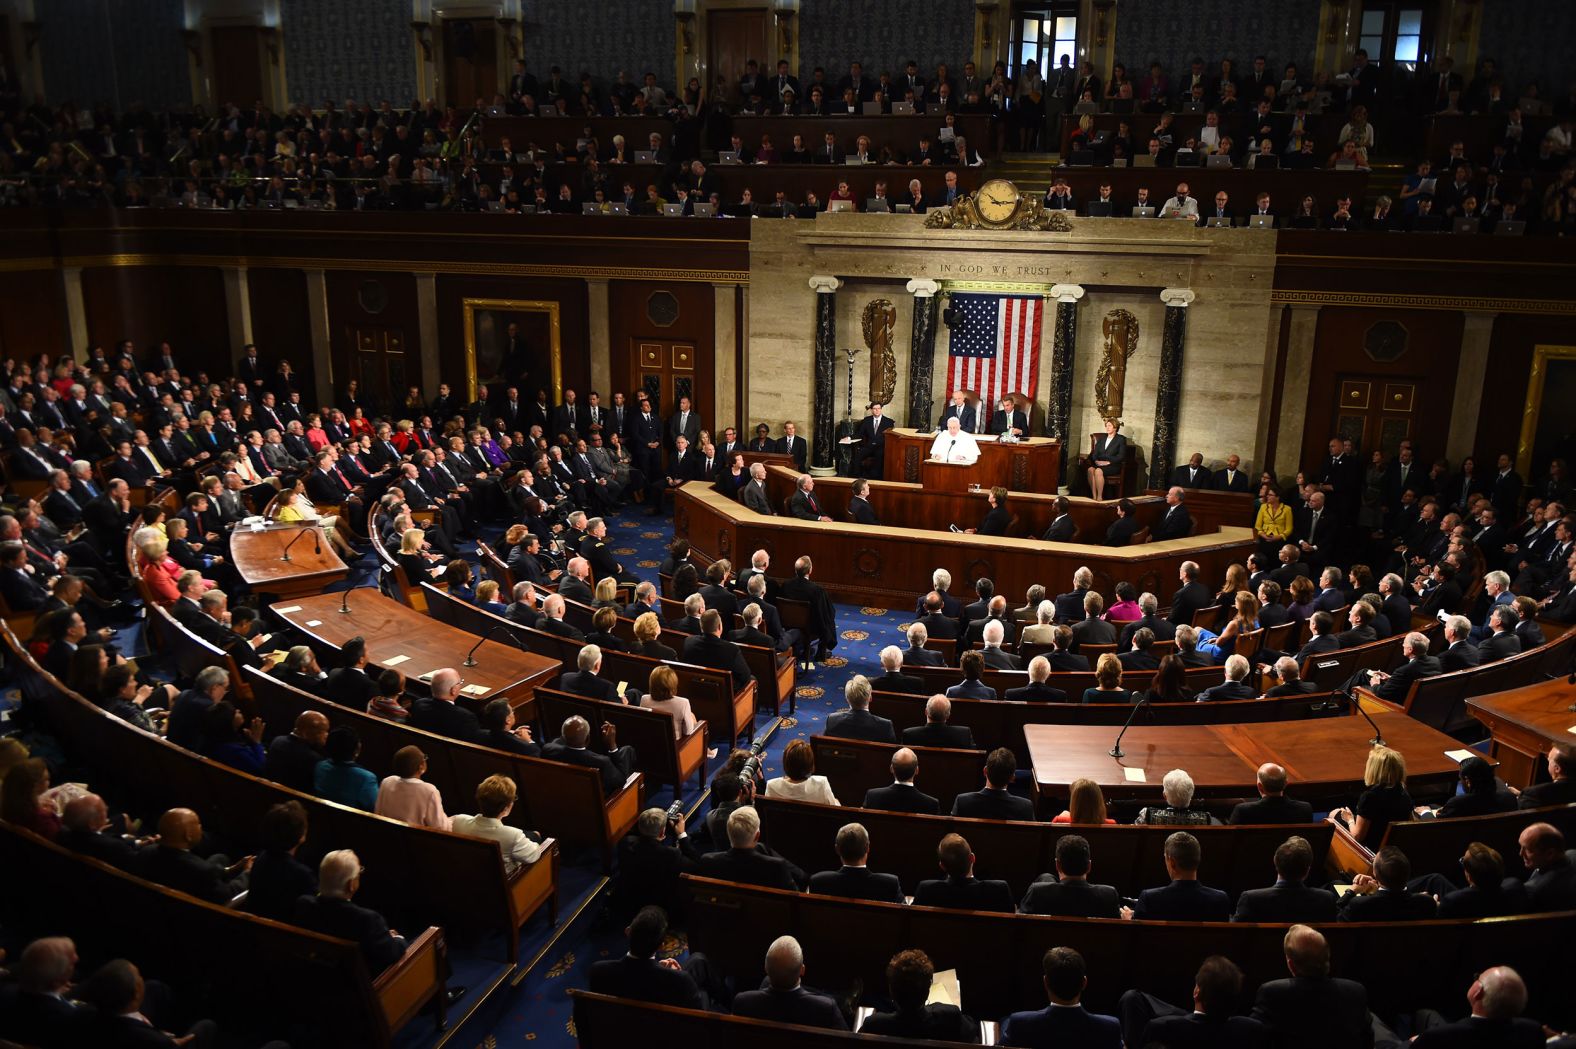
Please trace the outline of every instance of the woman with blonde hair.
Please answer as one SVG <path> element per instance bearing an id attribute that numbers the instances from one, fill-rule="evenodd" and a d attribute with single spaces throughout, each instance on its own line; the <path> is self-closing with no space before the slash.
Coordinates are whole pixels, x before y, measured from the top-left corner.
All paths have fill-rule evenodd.
<path id="1" fill-rule="evenodd" d="M 1116 821 L 1108 816 L 1104 797 L 1099 785 L 1091 779 L 1080 778 L 1073 781 L 1070 787 L 1069 807 L 1051 820 L 1056 824 L 1093 825 L 1114 825 Z"/>
<path id="2" fill-rule="evenodd" d="M 1245 566 L 1240 563 L 1232 563 L 1226 570 L 1225 577 L 1221 590 L 1215 597 L 1214 606 L 1222 608 L 1234 608 L 1236 593 L 1249 589 L 1249 574 Z"/>
<path id="3" fill-rule="evenodd" d="M 182 570 L 179 564 L 167 555 L 168 540 L 160 536 L 142 543 L 138 557 L 138 568 L 142 579 L 154 600 L 167 608 L 180 598 L 177 580 Z"/>
<path id="4" fill-rule="evenodd" d="M 1218 634 L 1199 627 L 1197 650 L 1210 656 L 1218 664 L 1223 664 L 1235 650 L 1239 638 L 1246 634 L 1259 629 L 1259 603 L 1254 594 L 1246 590 L 1236 592 L 1233 603 L 1234 615 Z"/>
<path id="5" fill-rule="evenodd" d="M 592 607 L 595 609 L 606 608 L 618 609 L 618 582 L 613 576 L 603 578 L 597 582 L 594 590 Z"/>
<path id="6" fill-rule="evenodd" d="M 768 780 L 766 791 L 768 797 L 805 801 L 834 806 L 841 805 L 832 790 L 826 776 L 814 774 L 814 752 L 810 743 L 803 739 L 796 739 L 788 744 L 783 756 L 783 776 Z"/>
<path id="7" fill-rule="evenodd" d="M 677 695 L 678 677 L 673 668 L 665 665 L 653 668 L 649 676 L 647 693 L 640 701 L 640 706 L 671 714 L 675 739 L 681 739 L 693 732 L 698 724 L 688 699 Z"/>
<path id="8" fill-rule="evenodd" d="M 443 567 L 429 567 L 426 557 L 422 552 L 425 541 L 425 533 L 421 528 L 410 527 L 403 532 L 399 551 L 395 556 L 396 561 L 405 571 L 408 584 L 414 587 L 425 581 L 434 581 L 444 573 Z"/>
<path id="9" fill-rule="evenodd" d="M 657 615 L 653 612 L 644 612 L 636 618 L 633 628 L 634 642 L 629 650 L 634 654 L 642 655 L 657 659 L 672 660 L 677 658 L 675 650 L 660 642 L 661 624 Z"/>
<path id="10" fill-rule="evenodd" d="M 1364 773 L 1365 789 L 1358 799 L 1355 810 L 1349 807 L 1332 811 L 1327 818 L 1338 825 L 1346 826 L 1357 840 L 1371 851 L 1379 848 L 1391 823 L 1413 819 L 1414 803 L 1406 787 L 1406 768 L 1404 756 L 1398 751 L 1383 745 L 1377 745 L 1369 752 Z"/>
<path id="11" fill-rule="evenodd" d="M 303 482 L 298 480 L 292 488 L 282 490 L 279 495 L 274 516 L 275 521 L 282 523 L 315 524 L 321 527 L 326 537 L 341 557 L 347 560 L 355 560 L 357 556 L 355 551 L 337 530 L 338 515 L 320 515 L 305 493 Z"/>
<path id="12" fill-rule="evenodd" d="M 1131 690 L 1122 687 L 1122 664 L 1114 653 L 1107 652 L 1100 655 L 1095 670 L 1098 685 L 1085 690 L 1082 699 L 1082 703 L 1129 703 L 1132 699 Z"/>

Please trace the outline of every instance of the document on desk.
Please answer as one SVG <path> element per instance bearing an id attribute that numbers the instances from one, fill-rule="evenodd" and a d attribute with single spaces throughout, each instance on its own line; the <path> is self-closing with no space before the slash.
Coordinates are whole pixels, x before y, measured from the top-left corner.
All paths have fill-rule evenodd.
<path id="1" fill-rule="evenodd" d="M 299 612 L 303 609 L 301 605 L 292 605 L 290 606 L 277 606 L 273 608 L 274 612 L 281 615 Z"/>
<path id="2" fill-rule="evenodd" d="M 382 661 L 382 665 L 386 668 L 397 666 L 408 661 L 410 657 L 403 654 L 399 654 L 388 658 Z"/>
<path id="3" fill-rule="evenodd" d="M 1471 757 L 1475 756 L 1473 751 L 1469 749 L 1458 749 L 1444 752 L 1445 756 L 1455 761 L 1459 764 Z"/>
<path id="4" fill-rule="evenodd" d="M 1140 768 L 1127 767 L 1124 769 L 1126 781 L 1142 783 L 1146 781 L 1145 771 Z"/>

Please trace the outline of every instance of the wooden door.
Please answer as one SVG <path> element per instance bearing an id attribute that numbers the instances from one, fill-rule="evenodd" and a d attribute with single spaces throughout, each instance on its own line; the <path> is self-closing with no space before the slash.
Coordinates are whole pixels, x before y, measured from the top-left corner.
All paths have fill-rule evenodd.
<path id="1" fill-rule="evenodd" d="M 247 113 L 256 100 L 265 100 L 260 29 L 254 26 L 217 26 L 210 30 L 212 65 L 213 102 L 217 105 L 233 103 Z"/>
<path id="2" fill-rule="evenodd" d="M 402 329 L 394 328 L 353 326 L 349 331 L 350 345 L 354 348 L 350 363 L 350 376 L 358 381 L 361 394 L 372 399 L 375 404 L 388 405 L 401 400 L 409 385 L 420 382 L 407 368 L 406 349 Z"/>
<path id="3" fill-rule="evenodd" d="M 1421 377 L 1359 375 L 1341 375 L 1338 380 L 1338 394 L 1333 433 L 1353 441 L 1355 449 L 1364 462 L 1372 448 L 1379 447 L 1387 459 L 1395 455 L 1402 440 L 1414 437 L 1420 390 L 1424 381 Z"/>
<path id="4" fill-rule="evenodd" d="M 724 85 L 723 99 L 732 104 L 745 101 L 739 97 L 738 83 L 745 71 L 747 60 L 754 59 L 762 76 L 775 73 L 777 60 L 770 42 L 771 22 L 768 9 L 764 8 L 709 10 L 706 15 L 708 68 L 714 84 L 720 79 Z"/>
<path id="5" fill-rule="evenodd" d="M 445 99 L 447 103 L 464 109 L 474 105 L 479 98 L 486 104 L 491 104 L 493 97 L 500 89 L 495 22 L 489 18 L 456 18 L 444 20 L 442 37 Z"/>
<path id="6" fill-rule="evenodd" d="M 700 389 L 701 377 L 697 370 L 697 347 L 693 342 L 673 341 L 656 338 L 636 337 L 631 340 L 630 365 L 630 379 L 625 388 L 631 390 L 644 390 L 651 398 L 654 410 L 664 417 L 676 408 L 679 396 L 689 397 L 704 419 L 711 394 L 710 388 Z"/>

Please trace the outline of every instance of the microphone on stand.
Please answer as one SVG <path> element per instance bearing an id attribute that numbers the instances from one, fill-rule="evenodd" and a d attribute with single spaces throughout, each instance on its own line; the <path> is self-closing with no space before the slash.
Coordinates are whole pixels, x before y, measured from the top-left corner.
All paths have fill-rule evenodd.
<path id="1" fill-rule="evenodd" d="M 1124 753 L 1120 747 L 1120 743 L 1125 733 L 1131 725 L 1140 709 L 1145 709 L 1149 707 L 1150 702 L 1146 692 L 1134 706 L 1108 754 L 1117 758 L 1123 757 Z M 1149 715 L 1152 717 L 1152 710 Z"/>
<path id="2" fill-rule="evenodd" d="M 462 665 L 468 668 L 476 666 L 477 662 L 473 655 L 486 640 L 490 640 L 494 634 L 502 631 L 508 639 L 519 645 L 519 639 L 512 633 L 507 630 L 500 624 L 491 626 L 488 630 L 472 647 L 468 653 Z"/>
<path id="3" fill-rule="evenodd" d="M 1363 707 L 1359 699 L 1355 696 L 1351 687 L 1339 689 L 1336 694 L 1341 696 L 1358 711 L 1374 730 L 1375 736 L 1369 741 L 1373 745 L 1385 745 L 1380 729 L 1372 718 Z"/>
<path id="4" fill-rule="evenodd" d="M 311 533 L 314 538 L 315 553 L 321 555 L 321 541 L 315 526 L 307 525 L 300 530 L 286 545 L 279 559 L 284 562 L 290 562 L 291 558 L 289 554 L 291 547 L 305 535 Z"/>
<path id="5" fill-rule="evenodd" d="M 352 588 L 348 586 L 342 591 L 342 602 L 341 606 L 337 611 L 341 614 L 349 614 L 351 611 L 348 606 L 348 594 Z"/>

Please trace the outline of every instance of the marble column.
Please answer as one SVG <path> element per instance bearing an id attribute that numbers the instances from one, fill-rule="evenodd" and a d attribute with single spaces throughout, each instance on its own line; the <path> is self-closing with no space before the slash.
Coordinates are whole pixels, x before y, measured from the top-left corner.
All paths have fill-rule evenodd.
<path id="1" fill-rule="evenodd" d="M 814 275 L 809 278 L 809 287 L 817 293 L 814 369 L 814 412 L 811 448 L 811 473 L 817 476 L 834 476 L 836 454 L 834 420 L 837 364 L 836 329 L 836 292 L 843 282 L 833 275 Z"/>
<path id="2" fill-rule="evenodd" d="M 610 333 L 609 280 L 601 278 L 586 278 L 589 326 L 588 339 L 590 350 L 590 381 L 592 389 L 599 391 L 604 408 L 611 404 L 611 391 L 615 386 L 612 377 L 612 357 Z"/>
<path id="3" fill-rule="evenodd" d="M 75 353 L 82 352 L 84 361 L 91 353 L 80 267 L 65 267 L 61 270 L 67 339 L 68 356 L 75 358 Z"/>
<path id="4" fill-rule="evenodd" d="M 1288 306 L 1289 317 L 1286 362 L 1281 390 L 1281 411 L 1279 419 L 1272 423 L 1278 426 L 1275 461 L 1269 464 L 1279 477 L 1293 477 L 1300 467 L 1301 449 L 1308 408 L 1308 391 L 1312 372 L 1317 331 L 1321 306 Z M 1272 315 L 1272 329 L 1278 338 L 1280 323 L 1279 315 Z"/>
<path id="5" fill-rule="evenodd" d="M 249 295 L 248 270 L 243 266 L 229 266 L 222 269 L 226 303 L 227 320 L 231 344 L 231 355 L 239 355 L 239 348 L 253 341 L 252 322 Z"/>
<path id="6" fill-rule="evenodd" d="M 731 423 L 738 427 L 742 439 L 747 422 L 739 413 L 737 389 L 741 353 L 739 347 L 739 330 L 736 322 L 739 286 L 732 282 L 713 282 L 714 332 L 714 401 L 715 437 L 720 443 L 723 430 Z"/>
<path id="7" fill-rule="evenodd" d="M 1473 453 L 1482 405 L 1483 388 L 1488 364 L 1490 343 L 1497 312 L 1467 312 L 1464 317 L 1456 383 L 1445 452 L 1450 461 L 1457 462 Z"/>
<path id="8" fill-rule="evenodd" d="M 905 425 L 921 429 L 928 428 L 934 415 L 932 395 L 933 375 L 939 283 L 931 279 L 916 278 L 908 281 L 906 288 L 914 298 L 909 368 L 908 401 Z"/>
<path id="9" fill-rule="evenodd" d="M 419 356 L 421 389 L 429 398 L 436 395 L 441 381 L 441 368 L 435 272 L 418 272 L 414 275 L 417 292 L 416 299 L 418 315 Z"/>
<path id="10" fill-rule="evenodd" d="M 1151 487 L 1164 483 L 1173 469 L 1176 452 L 1176 439 L 1183 373 L 1187 308 L 1196 296 L 1191 289 L 1168 288 L 1161 291 L 1160 297 L 1166 308 L 1162 338 L 1161 357 L 1157 389 L 1154 433 L 1148 472 Z"/>
<path id="11" fill-rule="evenodd" d="M 332 367 L 331 332 L 325 270 L 319 269 L 304 269 L 303 273 L 306 283 L 311 354 L 315 379 L 315 392 L 318 403 L 327 404 L 333 403 L 334 379 Z"/>
<path id="12" fill-rule="evenodd" d="M 1061 464 L 1064 483 L 1069 459 L 1077 443 L 1070 441 L 1069 428 L 1072 405 L 1078 305 L 1086 290 L 1082 286 L 1074 284 L 1056 284 L 1049 291 L 1056 303 L 1053 337 L 1050 388 L 1045 415 L 1046 435 L 1062 443 Z"/>

